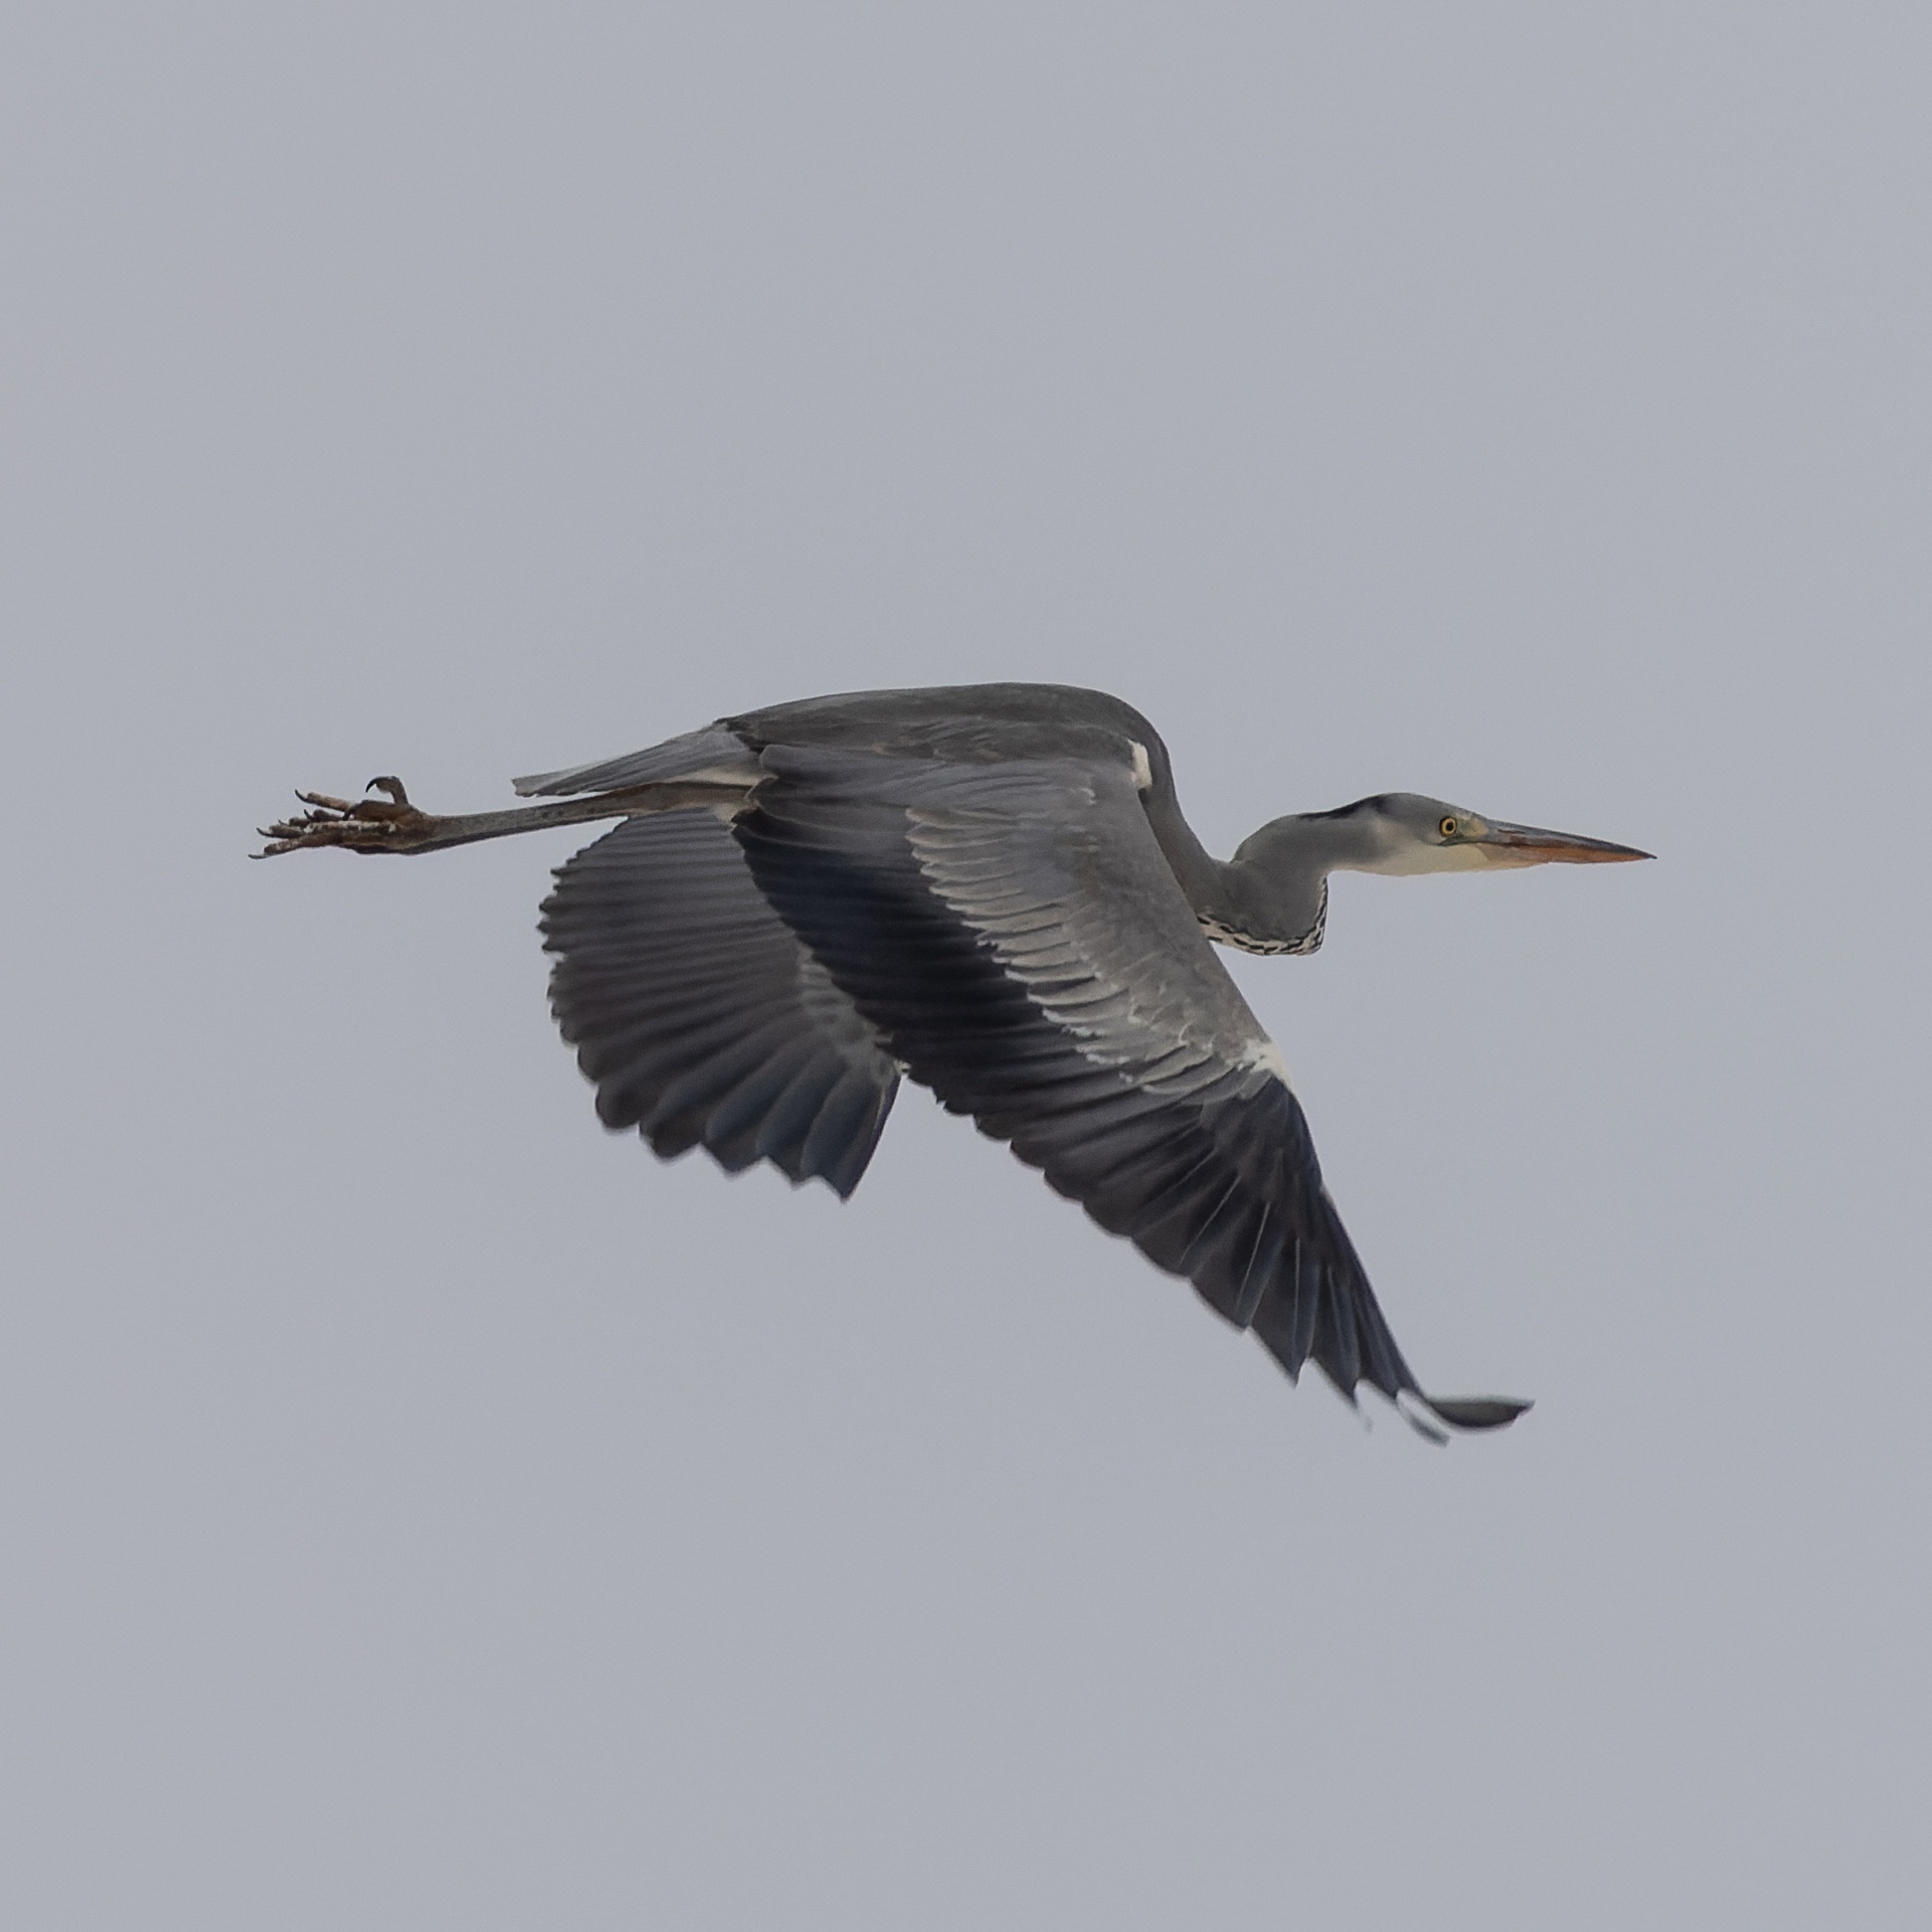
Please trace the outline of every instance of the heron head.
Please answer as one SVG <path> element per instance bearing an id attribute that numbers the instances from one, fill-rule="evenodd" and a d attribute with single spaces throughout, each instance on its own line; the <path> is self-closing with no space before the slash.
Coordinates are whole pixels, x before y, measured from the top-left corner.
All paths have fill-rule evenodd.
<path id="1" fill-rule="evenodd" d="M 1352 821 L 1360 857 L 1344 860 L 1341 868 L 1397 876 L 1531 866 L 1548 863 L 1582 864 L 1633 861 L 1653 856 L 1633 848 L 1571 834 L 1490 819 L 1445 801 L 1415 794 L 1391 793 L 1364 799 L 1330 816 Z"/>

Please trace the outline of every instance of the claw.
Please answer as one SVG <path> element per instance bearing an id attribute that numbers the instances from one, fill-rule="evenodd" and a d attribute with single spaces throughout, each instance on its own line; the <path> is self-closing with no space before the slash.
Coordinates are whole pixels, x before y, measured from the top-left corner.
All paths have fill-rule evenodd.
<path id="1" fill-rule="evenodd" d="M 311 791 L 297 791 L 296 797 L 312 810 L 258 829 L 268 844 L 254 857 L 263 858 L 298 850 L 338 847 L 362 853 L 403 852 L 418 849 L 434 821 L 410 804 L 401 780 L 388 776 L 372 780 L 372 788 L 387 792 L 388 798 L 351 800 Z"/>

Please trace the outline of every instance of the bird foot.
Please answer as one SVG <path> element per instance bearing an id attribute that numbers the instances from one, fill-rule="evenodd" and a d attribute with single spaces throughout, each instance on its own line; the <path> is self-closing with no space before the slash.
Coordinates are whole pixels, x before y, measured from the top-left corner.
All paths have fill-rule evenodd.
<path id="1" fill-rule="evenodd" d="M 295 818 L 278 821 L 258 830 L 269 843 L 253 857 L 264 858 L 299 850 L 338 847 L 360 853 L 404 853 L 420 850 L 432 842 L 444 821 L 413 807 L 401 782 L 392 775 L 371 779 L 368 790 L 388 793 L 387 798 L 348 800 L 328 795 L 298 791 L 296 797 L 312 809 Z"/>

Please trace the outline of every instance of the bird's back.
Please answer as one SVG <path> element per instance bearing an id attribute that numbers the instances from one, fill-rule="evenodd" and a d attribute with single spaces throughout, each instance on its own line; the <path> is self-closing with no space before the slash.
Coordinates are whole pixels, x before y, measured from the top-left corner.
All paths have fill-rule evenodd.
<path id="1" fill-rule="evenodd" d="M 717 722 L 756 752 L 774 743 L 831 749 L 872 750 L 899 757 L 928 757 L 957 763 L 986 763 L 1017 759 L 1062 758 L 1132 763 L 1137 745 L 1151 764 L 1165 768 L 1165 750 L 1148 719 L 1122 700 L 1100 691 L 1053 684 L 1001 682 L 844 693 L 781 704 L 721 719 Z"/>
<path id="2" fill-rule="evenodd" d="M 1007 682 L 842 693 L 784 703 L 717 719 L 712 725 L 626 755 L 520 778 L 515 787 L 524 796 L 605 791 L 690 777 L 754 783 L 760 778 L 757 756 L 773 746 L 856 751 L 963 764 L 1052 759 L 1133 768 L 1157 821 L 1172 815 L 1173 787 L 1167 752 L 1149 720 L 1124 701 L 1102 692 L 1061 685 Z"/>

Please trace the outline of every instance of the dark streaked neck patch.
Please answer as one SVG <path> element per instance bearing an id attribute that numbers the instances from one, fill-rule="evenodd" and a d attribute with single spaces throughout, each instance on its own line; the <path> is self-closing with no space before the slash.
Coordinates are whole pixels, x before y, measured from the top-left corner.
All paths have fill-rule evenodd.
<path id="1" fill-rule="evenodd" d="M 1237 930 L 1216 917 L 1206 914 L 1197 915 L 1200 924 L 1210 941 L 1254 955 L 1267 956 L 1308 956 L 1319 950 L 1324 941 L 1329 898 L 1327 878 L 1321 882 L 1319 902 L 1314 924 L 1306 933 L 1294 938 L 1265 938 Z"/>

